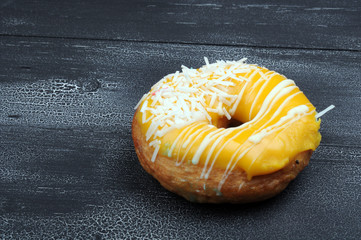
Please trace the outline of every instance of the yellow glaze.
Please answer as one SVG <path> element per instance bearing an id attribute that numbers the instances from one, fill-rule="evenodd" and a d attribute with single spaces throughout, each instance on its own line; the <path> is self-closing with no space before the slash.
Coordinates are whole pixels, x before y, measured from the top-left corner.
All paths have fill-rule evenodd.
<path id="1" fill-rule="evenodd" d="M 281 169 L 287 165 L 298 153 L 308 150 L 316 150 L 322 137 L 319 132 L 320 122 L 315 118 L 316 113 L 315 108 L 301 91 L 293 84 L 289 84 L 279 90 L 289 87 L 287 93 L 281 91 L 273 97 L 269 96 L 274 89 L 286 80 L 284 76 L 255 65 L 249 65 L 249 71 L 242 73 L 235 73 L 236 77 L 247 80 L 241 81 L 227 79 L 235 85 L 220 88 L 229 94 L 240 96 L 229 106 L 223 104 L 224 108 L 231 114 L 233 118 L 243 123 L 239 127 L 225 128 L 217 128 L 221 119 L 223 122 L 226 116 L 212 112 L 208 112 L 212 120 L 211 124 L 208 119 L 202 119 L 181 127 L 173 129 L 160 137 L 154 136 L 147 141 L 159 140 L 159 154 L 169 156 L 177 160 L 175 164 L 198 164 L 204 167 L 203 177 L 207 178 L 214 168 L 221 168 L 225 170 L 225 176 L 235 169 L 239 168 L 245 170 L 250 180 L 253 176 L 269 174 Z M 160 102 L 153 103 L 151 96 L 156 94 L 156 90 L 152 89 L 141 103 L 139 109 L 146 103 L 149 107 L 159 108 Z M 152 111 L 138 111 L 136 115 L 137 120 L 142 123 L 142 119 L 152 119 Z M 152 122 L 152 120 L 142 124 L 142 132 L 146 135 Z M 292 109 L 308 109 L 300 114 L 288 115 Z M 252 137 L 264 129 L 268 132 L 252 141 Z M 205 96 L 205 105 L 209 105 L 211 101 L 211 96 Z M 168 77 L 163 83 L 171 83 L 175 75 Z M 195 158 L 197 150 L 200 155 L 198 162 Z M 217 105 L 219 101 L 217 99 L 212 105 Z M 266 108 L 262 109 L 263 104 L 268 104 Z M 199 150 L 202 145 L 205 151 Z M 264 112 L 256 117 L 260 111 Z M 212 81 L 212 75 L 208 80 Z M 227 65 L 226 69 L 231 68 Z"/>

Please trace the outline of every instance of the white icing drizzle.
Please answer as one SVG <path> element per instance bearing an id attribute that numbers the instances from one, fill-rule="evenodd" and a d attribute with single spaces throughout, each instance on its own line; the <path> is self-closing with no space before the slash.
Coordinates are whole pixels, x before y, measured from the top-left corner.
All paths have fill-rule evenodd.
<path id="1" fill-rule="evenodd" d="M 286 87 L 291 84 L 295 84 L 293 80 L 286 79 L 278 84 L 279 85 L 275 86 L 267 96 L 262 104 L 261 108 L 255 117 L 256 118 L 260 118 L 265 112 L 268 108 L 268 112 L 271 109 L 270 106 L 271 108 L 270 104 L 272 101 L 282 89 Z"/>
<path id="2" fill-rule="evenodd" d="M 331 105 L 322 111 L 318 113 L 317 113 L 315 117 L 317 118 L 315 119 L 319 118 L 325 114 L 329 111 L 333 109 L 334 108 L 336 107 L 333 105 Z"/>
<path id="3" fill-rule="evenodd" d="M 194 164 L 198 164 L 200 158 L 202 154 L 211 141 L 215 138 L 213 137 L 219 136 L 216 134 L 223 130 L 222 129 L 218 129 L 215 131 L 210 133 L 205 136 L 202 142 L 198 148 L 198 149 L 194 155 L 192 159 L 192 163 Z"/>
<path id="4" fill-rule="evenodd" d="M 251 116 L 253 111 L 253 109 L 257 102 L 259 97 L 262 95 L 260 94 L 264 92 L 263 91 L 267 85 L 267 83 L 268 83 L 270 82 L 266 81 L 265 82 L 260 89 L 257 94 L 254 100 L 250 109 L 249 116 L 249 120 L 251 120 Z M 257 81 L 257 83 L 260 82 L 262 81 Z"/>
<path id="5" fill-rule="evenodd" d="M 214 160 L 212 163 L 210 167 L 208 173 L 207 170 L 208 163 L 215 149 L 218 145 L 231 131 L 227 129 L 226 129 L 218 134 L 216 138 L 218 138 L 217 139 L 213 144 L 211 148 L 208 153 L 203 169 L 200 177 L 201 179 L 203 178 L 207 179 L 209 175 L 209 173 L 212 168 L 214 164 Z"/>
<path id="6" fill-rule="evenodd" d="M 196 127 L 198 126 L 196 125 L 190 125 L 179 134 L 173 143 L 169 151 L 168 152 L 168 157 L 171 157 L 173 151 L 176 146 L 176 145 L 183 135 L 184 134 L 188 133 L 186 132 L 190 132 Z"/>
<path id="7" fill-rule="evenodd" d="M 151 146 L 155 146 L 155 149 L 152 156 L 151 161 L 151 162 L 155 162 L 156 157 L 160 148 L 160 143 L 162 143 L 158 140 L 156 140 L 152 141 L 149 145 Z"/>
<path id="8" fill-rule="evenodd" d="M 227 167 L 220 181 L 218 187 L 218 189 L 220 192 L 223 185 L 228 178 L 230 174 L 240 159 L 245 155 L 252 149 L 255 144 L 247 148 L 240 154 L 239 153 L 243 146 L 247 142 L 244 142 L 233 155 L 231 159 L 228 163 Z M 238 154 L 238 157 L 236 161 L 234 163 L 234 159 Z"/>
<path id="9" fill-rule="evenodd" d="M 265 74 L 263 74 L 260 70 L 260 72 L 263 77 L 264 78 L 260 78 L 252 87 L 252 91 L 258 84 L 259 83 L 263 82 L 262 80 L 264 80 L 264 83 L 263 85 L 258 92 L 254 100 L 250 109 L 249 116 L 249 120 L 253 119 L 251 117 L 253 110 L 254 107 L 258 101 L 259 98 L 263 92 L 265 88 L 270 81 L 269 80 L 274 76 L 275 72 L 271 72 L 273 73 L 271 75 Z"/>
<path id="10" fill-rule="evenodd" d="M 246 182 L 243 182 L 239 185 L 238 190 L 239 192 L 243 187 L 245 183 Z"/>
<path id="11" fill-rule="evenodd" d="M 309 108 L 305 105 L 300 105 L 288 111 L 287 115 L 283 117 L 275 124 L 263 129 L 259 132 L 255 134 L 252 135 L 248 140 L 256 144 L 260 142 L 265 136 L 269 135 L 277 130 L 278 129 L 272 129 L 276 126 L 280 126 L 279 125 L 283 126 L 285 124 L 290 120 L 295 118 L 297 115 L 301 115 L 299 116 L 306 114 L 309 110 Z"/>
<path id="12" fill-rule="evenodd" d="M 194 132 L 195 133 L 191 135 L 187 140 L 188 142 L 191 138 L 192 140 L 191 144 L 187 147 L 185 153 L 184 153 L 182 158 L 180 162 L 177 159 L 176 165 L 179 165 L 184 162 L 185 159 L 188 153 L 197 140 L 202 136 L 201 132 L 204 132 L 204 129 L 201 128 Z M 194 163 L 192 164 L 197 164 L 198 162 Z M 211 125 L 214 129 L 215 127 Z"/>

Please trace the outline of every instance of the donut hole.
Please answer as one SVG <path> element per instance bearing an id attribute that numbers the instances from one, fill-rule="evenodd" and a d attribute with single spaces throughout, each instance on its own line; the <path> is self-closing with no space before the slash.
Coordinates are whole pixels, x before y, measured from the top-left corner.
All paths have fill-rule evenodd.
<path id="1" fill-rule="evenodd" d="M 240 121 L 232 118 L 233 119 L 229 120 L 229 125 L 226 127 L 228 128 L 241 126 L 241 125 L 244 123 Z"/>
<path id="2" fill-rule="evenodd" d="M 218 128 L 228 128 L 237 127 L 243 124 L 244 123 L 240 121 L 233 118 L 232 117 L 229 121 L 225 116 L 224 118 L 220 118 L 215 125 Z"/>

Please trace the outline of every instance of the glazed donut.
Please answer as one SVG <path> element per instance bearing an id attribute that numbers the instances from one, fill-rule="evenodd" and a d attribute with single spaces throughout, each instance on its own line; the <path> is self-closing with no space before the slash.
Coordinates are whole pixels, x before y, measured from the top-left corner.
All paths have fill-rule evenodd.
<path id="1" fill-rule="evenodd" d="M 137 105 L 132 125 L 132 135 L 137 155 L 143 168 L 154 177 L 167 189 L 182 196 L 190 201 L 218 203 L 224 202 L 237 203 L 244 203 L 264 200 L 276 195 L 284 189 L 308 163 L 312 153 L 319 145 L 321 138 L 319 131 L 320 124 L 315 108 L 293 81 L 275 72 L 259 66 L 245 63 L 246 58 L 239 61 L 218 61 L 211 65 L 205 57 L 206 64 L 198 69 L 192 69 L 182 66 L 182 71 L 167 75 L 152 87 L 149 93 L 145 94 Z"/>

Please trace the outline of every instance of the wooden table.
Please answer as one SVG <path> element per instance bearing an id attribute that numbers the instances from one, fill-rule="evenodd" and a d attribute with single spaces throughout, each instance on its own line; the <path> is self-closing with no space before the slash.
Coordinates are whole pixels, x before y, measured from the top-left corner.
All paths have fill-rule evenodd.
<path id="1" fill-rule="evenodd" d="M 361 18 L 361 1 L 274 1 L 267 3 L 258 0 L 238 1 L 128 1 L 41 1 L 5 0 L 0 3 L 0 239 L 47 239 L 51 238 L 118 239 L 132 238 L 187 239 L 357 239 L 361 236 Z M 265 202 L 245 205 L 211 205 L 190 203 L 164 189 L 142 169 L 135 154 L 131 137 L 131 123 L 135 104 L 150 87 L 165 75 L 180 69 L 181 64 L 194 68 L 203 65 L 204 55 L 211 60 L 235 60 L 247 57 L 248 61 L 282 73 L 295 81 L 319 111 L 332 104 L 337 107 L 322 118 L 322 143 L 312 157 L 310 164 L 282 194 Z"/>

